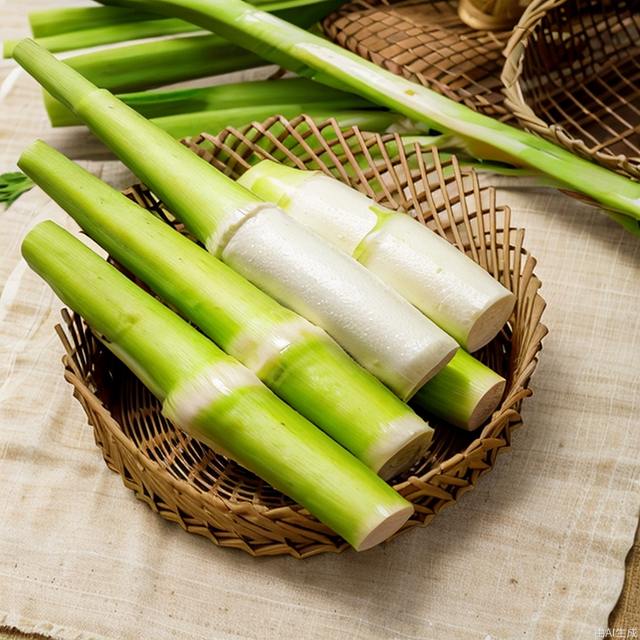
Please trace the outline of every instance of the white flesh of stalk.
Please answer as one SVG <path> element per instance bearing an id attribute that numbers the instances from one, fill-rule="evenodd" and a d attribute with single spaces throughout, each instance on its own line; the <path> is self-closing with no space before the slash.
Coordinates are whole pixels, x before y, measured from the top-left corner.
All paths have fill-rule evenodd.
<path id="1" fill-rule="evenodd" d="M 253 189 L 258 196 L 265 197 L 261 189 L 268 189 L 268 193 L 286 213 L 346 253 L 354 257 L 446 331 L 470 352 L 476 351 L 494 338 L 511 314 L 516 297 L 475 262 L 437 234 L 409 216 L 382 207 L 366 196 L 335 179 L 316 172 L 309 172 L 308 177 L 301 179 L 302 172 L 291 170 L 293 180 L 286 184 L 286 168 L 265 161 L 247 172 L 240 180 L 241 184 Z M 273 166 L 273 177 L 268 176 Z"/>
<path id="2" fill-rule="evenodd" d="M 356 261 L 330 246 L 322 238 L 291 219 L 278 208 L 259 206 L 234 231 L 222 249 L 219 233 L 206 245 L 210 251 L 220 254 L 225 262 L 274 298 L 324 329 L 363 366 L 374 374 L 404 400 L 408 399 L 451 359 L 458 347 L 455 341 Z"/>

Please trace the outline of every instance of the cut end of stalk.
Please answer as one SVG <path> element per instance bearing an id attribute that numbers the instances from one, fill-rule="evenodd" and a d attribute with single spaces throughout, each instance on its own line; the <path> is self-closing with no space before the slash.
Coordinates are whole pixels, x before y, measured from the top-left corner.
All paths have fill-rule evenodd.
<path id="1" fill-rule="evenodd" d="M 514 294 L 510 292 L 506 292 L 481 314 L 472 325 L 465 342 L 465 348 L 470 352 L 474 352 L 486 345 L 495 337 L 510 317 L 514 307 L 516 299 Z"/>
<path id="2" fill-rule="evenodd" d="M 466 430 L 473 430 L 481 426 L 497 407 L 507 384 L 504 378 L 462 349 L 459 349 L 452 361 L 416 394 L 413 404 L 453 425 Z"/>
<path id="3" fill-rule="evenodd" d="M 454 357 L 459 350 L 458 345 L 451 339 L 451 343 L 455 345 L 451 349 L 438 363 L 434 366 L 412 387 L 400 396 L 403 401 L 407 402 L 428 382 L 447 366 L 447 365 Z"/>
<path id="4" fill-rule="evenodd" d="M 500 401 L 504 392 L 506 385 L 506 379 L 499 379 L 492 386 L 487 389 L 483 396 L 480 397 L 476 406 L 470 415 L 467 424 L 462 427 L 470 431 L 474 430 L 481 426 L 491 415 L 496 408 Z"/>
<path id="5" fill-rule="evenodd" d="M 425 430 L 425 423 L 420 419 L 421 431 L 417 433 L 413 432 L 400 443 L 378 470 L 378 474 L 386 481 L 401 473 L 409 469 L 417 460 L 423 456 L 432 440 L 433 434 L 433 430 L 429 428 Z"/>
<path id="6" fill-rule="evenodd" d="M 408 505 L 397 508 L 391 512 L 387 509 L 381 510 L 372 517 L 371 528 L 360 543 L 353 545 L 356 551 L 365 551 L 379 544 L 401 529 L 414 512 L 413 508 L 409 503 Z"/>

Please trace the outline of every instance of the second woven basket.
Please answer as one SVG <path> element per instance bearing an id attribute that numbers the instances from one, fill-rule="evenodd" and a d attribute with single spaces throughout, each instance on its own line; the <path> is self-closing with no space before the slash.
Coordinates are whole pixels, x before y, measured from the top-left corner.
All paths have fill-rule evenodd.
<path id="1" fill-rule="evenodd" d="M 633 0 L 534 0 L 525 11 L 506 48 L 506 62 L 502 76 L 508 108 L 515 114 L 521 126 L 565 147 L 571 151 L 630 177 L 640 180 L 640 2 Z"/>

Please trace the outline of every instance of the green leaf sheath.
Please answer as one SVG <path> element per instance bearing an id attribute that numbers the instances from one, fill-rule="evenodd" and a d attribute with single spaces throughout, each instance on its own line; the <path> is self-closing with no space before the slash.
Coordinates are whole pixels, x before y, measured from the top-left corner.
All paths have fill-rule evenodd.
<path id="1" fill-rule="evenodd" d="M 413 412 L 373 376 L 359 366 L 323 332 L 312 327 L 296 314 L 282 306 L 224 264 L 142 208 L 44 143 L 37 141 L 23 152 L 19 164 L 49 195 L 75 219 L 85 232 L 129 270 L 145 282 L 163 299 L 192 321 L 226 352 L 254 370 L 264 382 L 289 404 L 324 430 L 368 465 L 375 466 L 371 452 L 388 434 L 394 421 L 419 421 Z M 267 366 L 254 366 L 258 352 L 280 334 L 279 328 L 299 324 L 303 327 L 300 337 L 281 350 Z M 428 439 L 430 433 L 426 426 L 419 424 Z"/>
<path id="2" fill-rule="evenodd" d="M 375 544 L 397 530 L 413 511 L 409 503 L 358 460 L 279 399 L 245 369 L 184 321 L 53 222 L 45 222 L 36 226 L 24 239 L 22 251 L 29 265 L 45 279 L 63 301 L 86 319 L 91 326 L 103 336 L 107 346 L 147 384 L 152 392 L 165 401 L 163 411 L 169 414 L 188 415 L 192 410 L 196 414 L 181 426 L 198 438 L 227 454 L 302 505 L 359 550 Z M 375 535 L 377 526 L 385 522 L 390 526 L 381 534 Z"/>
<path id="3" fill-rule="evenodd" d="M 346 89 L 441 131 L 458 135 L 472 155 L 491 160 L 505 161 L 531 167 L 592 198 L 603 206 L 640 221 L 640 184 L 578 157 L 553 143 L 480 114 L 427 88 L 395 75 L 334 44 L 263 12 L 239 0 L 159 0 L 153 3 L 154 11 L 183 19 L 213 31 L 271 61 L 297 73 L 331 85 Z M 109 0 L 108 4 L 144 9 L 149 6 L 148 0 Z"/>

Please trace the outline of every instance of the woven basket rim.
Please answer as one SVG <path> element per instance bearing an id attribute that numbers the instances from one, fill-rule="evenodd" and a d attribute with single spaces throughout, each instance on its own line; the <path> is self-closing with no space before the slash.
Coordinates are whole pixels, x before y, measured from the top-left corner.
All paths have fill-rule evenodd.
<path id="1" fill-rule="evenodd" d="M 74 388 L 74 393 L 84 407 L 108 466 L 122 476 L 124 483 L 163 517 L 180 523 L 183 528 L 208 537 L 217 544 L 240 548 L 254 555 L 272 555 L 285 553 L 300 558 L 329 551 L 340 552 L 349 546 L 343 542 L 334 542 L 318 531 L 316 544 L 301 552 L 300 546 L 276 542 L 257 549 L 240 536 L 219 540 L 205 527 L 191 525 L 189 514 L 184 515 L 182 507 L 167 509 L 168 499 L 161 497 L 159 504 L 142 485 L 145 477 L 166 483 L 175 496 L 202 503 L 202 512 L 213 511 L 246 521 L 266 516 L 279 522 L 291 516 L 312 518 L 300 505 L 280 506 L 235 500 L 210 492 L 206 493 L 186 480 L 174 476 L 160 463 L 148 456 L 125 431 L 90 387 L 77 361 L 78 347 L 82 342 L 84 324 L 80 317 L 65 310 L 62 316 L 67 329 L 57 326 L 56 330 L 64 346 L 64 377 Z M 546 304 L 539 293 L 540 282 L 534 273 L 536 261 L 522 246 L 524 231 L 511 228 L 508 206 L 497 207 L 494 203 L 494 209 L 504 211 L 505 230 L 509 230 L 507 245 L 518 253 L 519 275 L 513 277 L 526 292 L 531 308 L 531 320 L 528 352 L 521 355 L 527 365 L 511 386 L 517 392 L 505 395 L 501 404 L 499 420 L 491 419 L 463 451 L 458 452 L 419 475 L 414 475 L 394 484 L 394 488 L 408 499 L 414 501 L 425 495 L 442 499 L 442 507 L 453 503 L 467 490 L 473 487 L 476 480 L 491 469 L 496 456 L 510 447 L 510 430 L 522 424 L 519 409 L 521 401 L 532 394 L 528 382 L 537 365 L 542 340 L 547 333 L 547 328 L 540 320 Z M 223 139 L 229 132 L 238 133 L 237 129 L 228 129 L 215 136 L 203 136 L 186 144 L 201 155 L 207 155 L 198 144 L 208 141 Z M 308 125 L 312 120 L 303 115 L 292 121 L 278 116 L 249 126 L 268 128 L 275 120 L 290 127 L 296 121 Z M 133 474 L 125 472 L 124 458 L 129 458 L 142 480 L 131 478 Z M 408 526 L 429 524 L 431 517 L 418 522 L 412 521 Z M 463 477 L 470 472 L 474 481 L 469 483 Z M 489 188 L 491 200 L 495 203 L 495 193 Z M 333 126 L 338 130 L 335 121 L 330 120 Z M 286 527 L 282 536 L 286 538 Z"/>
<path id="2" fill-rule="evenodd" d="M 624 154 L 615 154 L 608 152 L 594 151 L 584 140 L 571 134 L 561 125 L 548 122 L 539 116 L 525 100 L 523 84 L 524 60 L 530 40 L 547 14 L 551 11 L 570 2 L 572 0 L 532 0 L 525 10 L 513 31 L 504 50 L 505 61 L 500 77 L 507 107 L 513 112 L 521 126 L 553 141 L 584 157 L 596 161 L 604 166 L 636 178 L 640 178 L 640 166 L 638 158 L 632 159 Z"/>

